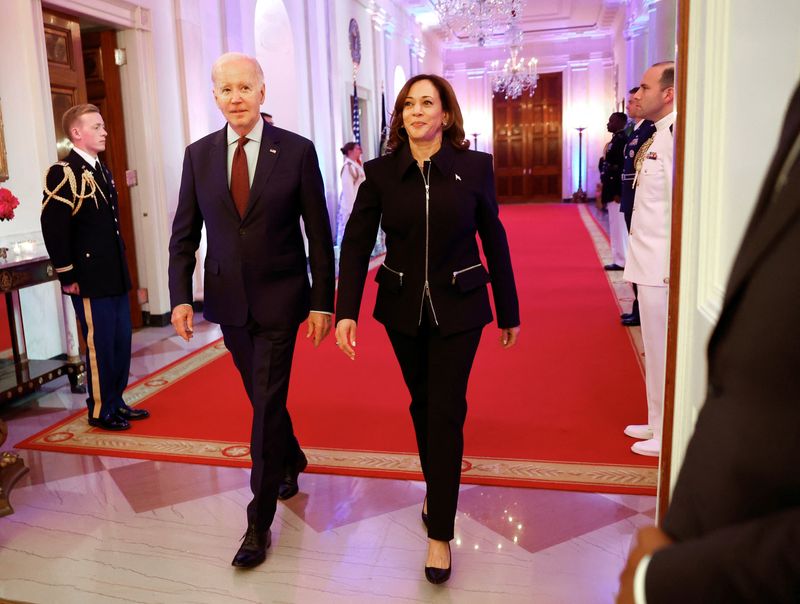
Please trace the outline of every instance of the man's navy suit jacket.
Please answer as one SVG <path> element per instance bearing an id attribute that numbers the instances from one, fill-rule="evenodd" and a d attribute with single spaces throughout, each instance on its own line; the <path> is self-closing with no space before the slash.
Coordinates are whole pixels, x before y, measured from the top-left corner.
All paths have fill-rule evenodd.
<path id="1" fill-rule="evenodd" d="M 169 285 L 172 306 L 192 302 L 192 276 L 202 228 L 205 223 L 207 238 L 204 287 L 204 315 L 207 320 L 224 325 L 243 326 L 251 317 L 262 327 L 270 329 L 293 329 L 308 316 L 309 310 L 332 312 L 334 296 L 334 259 L 330 225 L 317 156 L 312 142 L 298 135 L 265 123 L 255 172 L 245 214 L 240 217 L 229 191 L 227 169 L 227 126 L 191 144 L 186 149 L 179 197 L 170 244 Z M 313 285 L 309 283 L 305 248 L 300 221 L 302 217 L 308 240 L 308 255 Z"/>

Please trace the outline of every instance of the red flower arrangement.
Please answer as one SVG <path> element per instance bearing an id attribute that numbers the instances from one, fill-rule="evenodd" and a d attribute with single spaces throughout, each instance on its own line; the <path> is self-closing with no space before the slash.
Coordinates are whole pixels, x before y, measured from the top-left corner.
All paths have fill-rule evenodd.
<path id="1" fill-rule="evenodd" d="M 19 204 L 18 198 L 13 195 L 10 190 L 0 187 L 0 220 L 10 220 L 14 218 L 14 210 Z"/>

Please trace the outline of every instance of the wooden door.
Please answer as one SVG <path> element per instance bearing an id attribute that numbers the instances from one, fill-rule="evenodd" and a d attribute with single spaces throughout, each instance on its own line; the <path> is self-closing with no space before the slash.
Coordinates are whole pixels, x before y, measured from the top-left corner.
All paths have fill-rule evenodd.
<path id="1" fill-rule="evenodd" d="M 138 296 L 139 288 L 130 191 L 127 182 L 126 174 L 128 167 L 119 68 L 115 61 L 116 33 L 112 30 L 85 32 L 82 41 L 88 101 L 99 108 L 108 132 L 106 150 L 100 154 L 102 160 L 109 168 L 112 173 L 118 195 L 120 228 L 123 239 L 126 243 L 126 258 L 133 287 L 129 293 L 132 326 L 135 328 L 142 326 L 143 318 Z"/>
<path id="2" fill-rule="evenodd" d="M 44 34 L 49 75 L 58 160 L 63 160 L 73 147 L 62 127 L 62 117 L 66 110 L 75 105 L 87 102 L 80 27 L 77 17 L 65 15 L 48 9 L 43 9 Z M 86 346 L 82 332 L 78 329 L 79 348 L 82 355 L 86 351 Z"/>
<path id="3" fill-rule="evenodd" d="M 133 286 L 129 295 L 132 325 L 139 328 L 142 324 L 142 313 L 138 298 L 138 279 L 133 232 L 133 225 L 129 190 L 126 183 L 127 164 L 119 71 L 114 59 L 115 35 L 113 31 L 93 32 L 82 35 L 78 17 L 64 14 L 45 9 L 43 13 L 45 39 L 58 154 L 59 159 L 63 159 L 70 151 L 71 145 L 62 127 L 61 120 L 63 113 L 73 105 L 89 102 L 98 106 L 106 124 L 108 132 L 106 151 L 101 154 L 101 160 L 111 168 L 119 198 L 120 222 L 122 236 L 126 244 L 126 258 Z"/>
<path id="4" fill-rule="evenodd" d="M 87 102 L 80 29 L 77 18 L 44 9 L 43 13 L 45 41 L 56 135 L 56 140 L 59 161 L 69 153 L 71 147 L 61 124 L 61 118 L 65 111 L 74 105 Z"/>
<path id="5" fill-rule="evenodd" d="M 502 95 L 496 95 L 493 100 L 495 171 L 498 200 L 502 203 L 537 202 L 562 202 L 562 73 L 540 74 L 538 85 L 532 98 L 524 94 L 516 99 L 504 99 Z"/>

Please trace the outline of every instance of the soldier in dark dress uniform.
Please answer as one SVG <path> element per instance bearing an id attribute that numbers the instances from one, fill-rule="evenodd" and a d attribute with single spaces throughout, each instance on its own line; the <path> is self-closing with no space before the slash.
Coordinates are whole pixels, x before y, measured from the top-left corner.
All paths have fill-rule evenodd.
<path id="1" fill-rule="evenodd" d="M 612 263 L 604 266 L 606 271 L 616 271 L 624 269 L 627 243 L 627 237 L 623 217 L 620 210 L 621 178 L 624 148 L 627 140 L 624 130 L 627 123 L 627 117 L 625 113 L 615 112 L 608 118 L 607 129 L 613 135 L 611 141 L 607 144 L 603 158 L 601 162 L 602 202 L 608 211 L 609 233 L 612 255 Z"/>
<path id="2" fill-rule="evenodd" d="M 131 327 L 128 294 L 131 284 L 124 253 L 125 247 L 119 230 L 118 203 L 115 187 L 110 171 L 97 158 L 98 153 L 105 150 L 106 130 L 97 106 L 83 103 L 69 109 L 62 118 L 63 127 L 74 147 L 64 160 L 51 166 L 46 173 L 41 219 L 44 241 L 65 294 L 69 295 L 79 319 L 87 347 L 88 397 L 89 425 L 107 430 L 124 430 L 130 428 L 129 421 L 149 417 L 147 410 L 128 407 L 121 396 L 128 382 L 131 353 Z"/>

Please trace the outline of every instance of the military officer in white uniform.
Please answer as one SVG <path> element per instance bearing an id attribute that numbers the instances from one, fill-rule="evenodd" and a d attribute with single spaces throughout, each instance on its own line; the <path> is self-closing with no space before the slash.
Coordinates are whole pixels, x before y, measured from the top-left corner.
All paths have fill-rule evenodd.
<path id="1" fill-rule="evenodd" d="M 634 453 L 656 457 L 660 454 L 661 444 L 666 363 L 666 347 L 671 214 L 673 176 L 674 62 L 663 62 L 654 65 L 646 71 L 634 99 L 640 106 L 639 117 L 653 121 L 657 130 L 650 139 L 642 145 L 636 155 L 635 200 L 630 233 L 628 255 L 624 278 L 637 285 L 645 360 L 648 424 L 626 426 L 624 433 L 639 440 L 631 446 Z"/>

